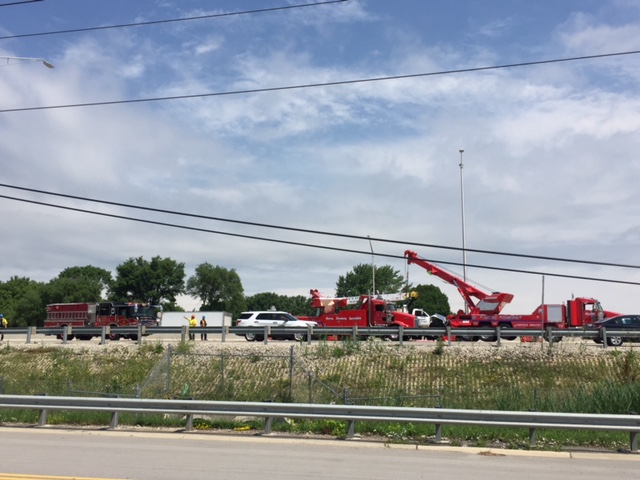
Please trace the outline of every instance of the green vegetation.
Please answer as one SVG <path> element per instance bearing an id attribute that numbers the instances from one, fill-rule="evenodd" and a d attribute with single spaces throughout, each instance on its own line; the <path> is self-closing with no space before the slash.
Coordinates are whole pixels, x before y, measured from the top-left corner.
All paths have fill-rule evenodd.
<path id="1" fill-rule="evenodd" d="M 221 400 L 367 404 L 424 407 L 617 414 L 640 412 L 640 358 L 634 350 L 577 350 L 572 353 L 559 347 L 551 353 L 536 348 L 476 349 L 444 348 L 441 343 L 431 348 L 418 348 L 377 341 L 357 342 L 347 340 L 340 342 L 321 342 L 315 346 L 298 345 L 291 349 L 251 350 L 250 355 L 228 351 L 222 346 L 213 353 L 201 353 L 193 344 L 172 349 L 149 341 L 136 348 L 72 349 L 56 347 L 0 348 L 0 383 L 3 393 L 36 395 L 137 396 L 149 398 L 192 398 L 202 400 Z M 538 448 L 553 449 L 574 446 L 584 446 L 613 449 L 628 448 L 628 433 L 562 432 L 552 430 L 537 432 Z M 443 433 L 453 444 L 495 445 L 529 449 L 528 432 L 517 429 L 497 429 L 445 426 Z M 356 425 L 357 433 L 383 437 L 390 442 L 430 442 L 435 433 L 433 425 L 369 423 Z M 345 421 L 290 421 L 274 423 L 274 430 L 346 436 L 347 429 Z M 48 422 L 54 424 L 104 425 L 109 423 L 109 414 L 58 412 L 50 414 Z M 233 421 L 229 419 L 202 418 L 193 420 L 195 429 L 263 429 L 261 420 Z M 136 415 L 121 415 L 121 424 L 179 428 L 184 426 L 184 418 Z M 0 410 L 0 421 L 37 423 L 37 412 Z"/>

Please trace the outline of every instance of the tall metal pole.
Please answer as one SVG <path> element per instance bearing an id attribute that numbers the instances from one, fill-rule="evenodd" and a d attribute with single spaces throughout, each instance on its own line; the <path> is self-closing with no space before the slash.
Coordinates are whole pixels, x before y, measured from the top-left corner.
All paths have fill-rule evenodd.
<path id="1" fill-rule="evenodd" d="M 464 191 L 463 168 L 463 155 L 464 149 L 459 149 L 460 157 L 460 179 L 461 201 L 461 208 L 462 230 L 462 242 L 463 264 L 463 279 L 466 283 L 466 253 L 465 230 L 465 212 Z"/>
<path id="2" fill-rule="evenodd" d="M 368 236 L 372 258 L 371 265 L 372 263 L 372 295 L 376 296 L 375 295 L 376 293 L 375 284 L 375 272 L 374 253 L 371 241 L 370 236 Z"/>

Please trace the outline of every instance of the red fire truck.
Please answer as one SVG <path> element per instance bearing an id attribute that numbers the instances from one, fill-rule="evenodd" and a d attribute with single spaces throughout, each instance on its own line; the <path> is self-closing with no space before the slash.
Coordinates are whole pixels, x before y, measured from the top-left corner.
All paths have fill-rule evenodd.
<path id="1" fill-rule="evenodd" d="M 44 328 L 52 328 L 71 327 L 71 334 L 66 337 L 70 340 L 76 337 L 80 340 L 89 340 L 94 336 L 100 336 L 97 334 L 73 333 L 73 328 L 88 327 L 99 327 L 108 326 L 113 328 L 117 327 L 158 326 L 158 318 L 159 308 L 138 303 L 102 302 L 100 303 L 65 303 L 51 304 L 46 307 L 47 315 L 44 324 Z M 109 336 L 110 340 L 119 340 L 120 334 L 111 333 Z M 137 341 L 137 333 L 124 336 Z"/>
<path id="2" fill-rule="evenodd" d="M 510 328 L 519 329 L 530 329 L 539 331 L 548 327 L 561 328 L 579 327 L 592 324 L 601 319 L 617 315 L 617 313 L 604 310 L 597 299 L 581 297 L 569 300 L 564 304 L 543 304 L 539 306 L 530 314 L 502 314 L 502 309 L 513 300 L 513 294 L 500 292 L 486 293 L 447 271 L 421 258 L 414 252 L 407 250 L 404 255 L 407 260 L 408 264 L 415 264 L 423 268 L 429 273 L 438 277 L 456 287 L 463 298 L 467 307 L 468 314 L 461 310 L 447 317 L 448 324 L 454 328 L 494 328 L 500 326 L 503 331 Z M 486 341 L 495 341 L 495 336 L 473 336 L 458 339 L 475 340 L 479 338 Z M 501 337 L 506 340 L 511 340 L 516 338 L 505 333 Z"/>

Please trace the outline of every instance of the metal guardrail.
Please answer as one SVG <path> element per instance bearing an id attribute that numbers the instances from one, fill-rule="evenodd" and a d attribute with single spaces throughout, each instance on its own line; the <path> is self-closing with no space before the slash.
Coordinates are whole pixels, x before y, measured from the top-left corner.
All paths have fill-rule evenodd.
<path id="1" fill-rule="evenodd" d="M 254 416 L 265 419 L 265 434 L 272 433 L 272 419 L 277 418 L 327 419 L 348 421 L 348 438 L 355 436 L 355 422 L 376 422 L 433 424 L 436 430 L 435 441 L 441 441 L 442 425 L 468 425 L 491 427 L 525 428 L 529 430 L 530 445 L 536 445 L 536 430 L 543 429 L 609 431 L 630 433 L 630 451 L 638 452 L 638 433 L 640 429 L 640 415 L 581 414 L 479 410 L 340 405 L 297 404 L 279 403 L 175 400 L 106 398 L 0 395 L 0 409 L 39 409 L 39 426 L 46 426 L 48 410 L 110 412 L 111 416 L 110 429 L 118 428 L 119 413 L 158 414 L 175 414 L 187 416 L 186 430 L 192 430 L 194 415 Z"/>
<path id="2" fill-rule="evenodd" d="M 616 329 L 564 328 L 529 329 L 495 328 L 416 328 L 410 329 L 382 327 L 346 327 L 338 328 L 316 327 L 303 328 L 299 327 L 199 327 L 191 328 L 187 326 L 165 327 L 105 327 L 84 327 L 80 328 L 62 327 L 54 328 L 32 327 L 1 329 L 5 336 L 26 335 L 26 343 L 31 343 L 33 335 L 38 334 L 59 336 L 64 343 L 74 337 L 100 337 L 103 344 L 112 335 L 135 337 L 137 342 L 141 342 L 143 336 L 153 335 L 180 334 L 182 343 L 187 340 L 189 333 L 196 335 L 203 333 L 221 335 L 223 343 L 228 335 L 242 335 L 250 333 L 262 336 L 264 343 L 268 343 L 271 334 L 286 335 L 302 334 L 308 344 L 314 339 L 334 337 L 357 340 L 369 337 L 388 337 L 395 336 L 400 343 L 409 338 L 426 337 L 443 339 L 447 345 L 451 345 L 453 338 L 470 337 L 489 337 L 499 344 L 503 340 L 518 337 L 542 338 L 553 343 L 565 337 L 574 337 L 592 339 L 602 336 L 604 348 L 607 346 L 606 337 L 620 336 L 626 338 L 640 338 L 640 330 L 634 331 Z"/>

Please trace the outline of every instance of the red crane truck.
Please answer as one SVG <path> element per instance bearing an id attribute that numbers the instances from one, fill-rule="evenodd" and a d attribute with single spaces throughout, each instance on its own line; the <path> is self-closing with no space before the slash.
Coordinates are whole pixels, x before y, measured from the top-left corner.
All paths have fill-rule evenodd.
<path id="1" fill-rule="evenodd" d="M 297 317 L 302 320 L 316 322 L 320 328 L 324 327 L 337 328 L 366 328 L 370 327 L 377 328 L 388 328 L 393 331 L 386 338 L 394 340 L 398 339 L 398 327 L 415 329 L 425 326 L 421 317 L 398 310 L 392 302 L 407 299 L 402 294 L 368 295 L 362 295 L 358 297 L 324 297 L 316 290 L 311 290 L 311 307 L 316 308 L 316 316 Z M 354 304 L 355 308 L 343 309 Z"/>
<path id="2" fill-rule="evenodd" d="M 415 264 L 423 268 L 429 273 L 455 286 L 463 298 L 467 307 L 468 313 L 461 310 L 447 317 L 448 324 L 453 328 L 495 328 L 500 326 L 503 331 L 510 328 L 519 329 L 528 329 L 540 331 L 549 327 L 566 329 L 572 327 L 579 327 L 592 324 L 603 318 L 618 315 L 613 312 L 605 311 L 597 299 L 581 297 L 569 300 L 564 304 L 543 304 L 539 306 L 530 314 L 524 314 L 514 315 L 501 313 L 503 308 L 513 300 L 513 294 L 500 292 L 486 293 L 471 285 L 462 279 L 419 257 L 414 251 L 406 250 L 404 255 L 409 265 Z M 464 340 L 475 340 L 479 338 L 486 341 L 495 341 L 495 336 L 473 336 L 460 338 Z M 512 340 L 516 338 L 505 333 L 500 337 L 506 340 Z"/>
<path id="3" fill-rule="evenodd" d="M 113 328 L 117 327 L 158 326 L 158 317 L 159 309 L 156 307 L 138 303 L 105 302 L 99 303 L 61 303 L 46 305 L 47 316 L 44 322 L 44 328 L 61 328 L 66 326 L 71 327 L 71 334 L 67 336 L 68 341 L 76 337 L 80 340 L 89 340 L 96 335 L 82 333 L 74 336 L 73 329 L 83 327 L 101 327 L 108 326 Z M 120 334 L 111 333 L 109 336 L 110 340 L 119 340 Z M 132 334 L 124 336 L 137 341 L 137 334 Z"/>

